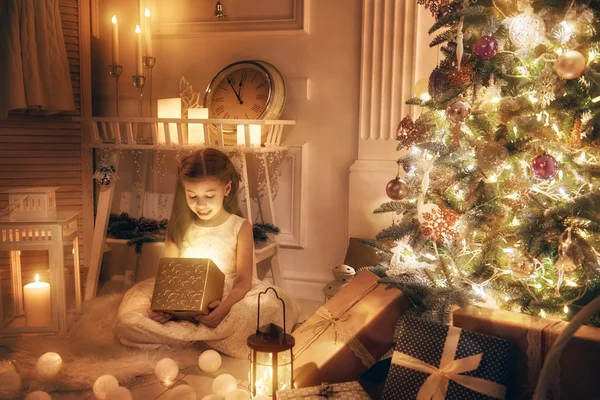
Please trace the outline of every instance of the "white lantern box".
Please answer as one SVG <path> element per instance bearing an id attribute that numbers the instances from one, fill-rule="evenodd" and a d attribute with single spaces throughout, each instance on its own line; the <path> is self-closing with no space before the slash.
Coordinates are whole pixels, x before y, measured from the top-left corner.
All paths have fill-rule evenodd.
<path id="1" fill-rule="evenodd" d="M 56 191 L 59 187 L 33 187 L 31 188 L 17 188 L 8 190 L 3 192 L 8 194 L 8 201 L 10 213 L 9 215 L 11 219 L 22 220 L 27 220 L 39 218 L 48 218 L 53 216 L 56 212 Z"/>
<path id="2" fill-rule="evenodd" d="M 48 213 L 49 205 L 55 208 L 54 187 L 51 194 L 46 198 L 47 202 L 41 201 L 33 206 L 35 214 L 29 214 L 27 220 L 13 218 L 9 215 L 0 216 L 0 335 L 4 336 L 25 333 L 34 333 L 47 334 L 67 331 L 77 314 L 81 313 L 81 282 L 79 258 L 78 219 L 82 214 L 78 211 L 55 211 Z M 18 193 L 32 200 L 40 192 L 29 192 L 25 189 L 15 189 L 8 195 Z M 45 210 L 46 216 L 39 214 L 40 208 Z M 26 205 L 23 212 L 28 213 Z"/>

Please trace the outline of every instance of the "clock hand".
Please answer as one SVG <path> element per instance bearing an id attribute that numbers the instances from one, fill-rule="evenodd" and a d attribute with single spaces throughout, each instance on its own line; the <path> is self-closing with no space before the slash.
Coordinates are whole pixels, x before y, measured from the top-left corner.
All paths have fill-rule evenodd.
<path id="1" fill-rule="evenodd" d="M 238 93 L 233 86 L 231 81 L 228 77 L 227 81 L 230 86 L 234 92 L 237 98 L 239 103 L 242 104 L 242 102 Z"/>
<path id="2" fill-rule="evenodd" d="M 239 83 L 238 94 L 238 98 L 240 102 L 240 104 L 243 104 L 243 101 L 241 99 L 241 93 L 242 85 L 243 81 L 241 79 Z"/>

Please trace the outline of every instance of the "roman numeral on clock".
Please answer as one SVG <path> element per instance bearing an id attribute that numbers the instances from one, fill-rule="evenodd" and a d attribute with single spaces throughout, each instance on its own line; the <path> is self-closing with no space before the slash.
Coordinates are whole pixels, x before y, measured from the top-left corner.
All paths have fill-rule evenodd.
<path id="1" fill-rule="evenodd" d="M 253 77 L 250 82 L 252 83 L 254 81 L 258 74 L 258 73 L 257 71 Z"/>
<path id="2" fill-rule="evenodd" d="M 219 98 L 215 98 L 214 101 L 215 102 L 222 102 L 224 101 L 224 97 L 217 97 Z"/>
<path id="3" fill-rule="evenodd" d="M 262 82 L 262 83 L 256 86 L 256 90 L 258 90 L 265 86 L 265 82 Z"/>
<path id="4" fill-rule="evenodd" d="M 256 100 L 264 100 L 266 97 L 266 95 L 264 94 L 257 94 L 256 96 Z"/>
<path id="5" fill-rule="evenodd" d="M 215 110 L 216 114 L 219 115 L 224 112 L 224 107 L 225 109 L 224 105 L 219 105 Z"/>
<path id="6" fill-rule="evenodd" d="M 231 114 L 226 112 L 223 116 L 224 119 L 228 119 L 230 115 Z"/>
<path id="7" fill-rule="evenodd" d="M 260 106 L 256 104 L 254 104 L 251 109 L 253 111 L 257 113 L 261 111 L 262 110 Z"/>

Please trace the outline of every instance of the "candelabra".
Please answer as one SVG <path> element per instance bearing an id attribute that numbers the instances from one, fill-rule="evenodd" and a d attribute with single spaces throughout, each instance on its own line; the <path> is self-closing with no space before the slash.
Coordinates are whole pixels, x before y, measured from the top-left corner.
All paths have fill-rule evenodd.
<path id="1" fill-rule="evenodd" d="M 148 71 L 149 83 L 149 90 L 150 112 L 150 117 L 153 117 L 153 96 L 152 92 L 153 82 L 153 69 L 155 65 L 156 61 L 156 57 L 145 56 L 144 58 L 143 56 L 143 62 L 145 67 Z"/>
<path id="2" fill-rule="evenodd" d="M 133 75 L 132 77 L 134 86 L 138 89 L 139 101 L 139 111 L 140 117 L 143 117 L 143 89 L 146 82 L 146 76 L 144 75 Z"/>
<path id="3" fill-rule="evenodd" d="M 122 66 L 120 65 L 115 65 L 111 64 L 110 66 L 109 64 L 109 72 L 110 74 L 113 78 L 115 82 L 115 93 L 116 113 L 117 118 L 119 115 L 119 78 L 122 73 Z"/>

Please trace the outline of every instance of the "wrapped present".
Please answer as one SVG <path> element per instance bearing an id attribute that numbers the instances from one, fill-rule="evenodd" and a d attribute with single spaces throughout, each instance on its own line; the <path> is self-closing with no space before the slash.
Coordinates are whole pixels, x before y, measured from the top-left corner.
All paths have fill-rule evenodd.
<path id="1" fill-rule="evenodd" d="M 299 327 L 293 333 L 296 343 L 294 350 L 294 387 L 316 386 L 324 382 L 335 383 L 355 380 L 392 347 L 394 330 L 398 319 L 411 304 L 400 290 L 378 283 L 379 278 L 371 272 L 364 270 L 359 273 L 332 298 L 321 307 Z"/>
<path id="2" fill-rule="evenodd" d="M 199 314 L 209 314 L 208 305 L 213 301 L 222 299 L 225 276 L 212 260 L 196 258 L 161 258 L 156 277 L 151 306 L 154 311 L 162 311 L 171 313 L 179 317 L 186 317 Z"/>
<path id="3" fill-rule="evenodd" d="M 533 394 L 544 359 L 562 330 L 569 323 L 562 321 L 555 321 L 502 310 L 490 309 L 474 306 L 469 306 L 453 312 L 453 324 L 462 328 L 503 338 L 513 343 L 517 347 L 515 383 L 511 385 L 514 389 L 511 398 L 528 398 Z M 559 367 L 554 369 L 552 383 L 549 391 L 553 399 L 600 399 L 600 387 L 597 376 L 600 369 L 600 329 L 588 326 L 582 326 L 567 344 L 562 353 Z"/>
<path id="4" fill-rule="evenodd" d="M 457 399 L 465 400 L 494 399 L 504 399 L 510 372 L 509 364 L 513 356 L 513 346 L 504 340 L 413 317 L 403 317 L 399 322 L 397 341 L 392 357 L 392 364 L 384 387 L 383 400 L 406 399 L 428 400 Z"/>
<path id="5" fill-rule="evenodd" d="M 355 381 L 351 382 L 332 384 L 323 384 L 319 386 L 309 387 L 294 389 L 277 390 L 277 400 L 320 400 L 324 399 L 331 400 L 371 400 L 371 397 L 367 394 L 359 383 Z"/>

